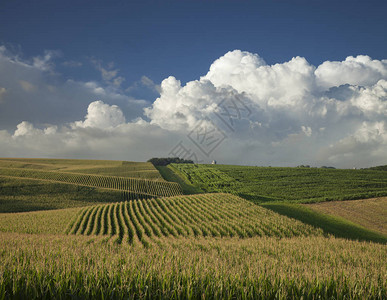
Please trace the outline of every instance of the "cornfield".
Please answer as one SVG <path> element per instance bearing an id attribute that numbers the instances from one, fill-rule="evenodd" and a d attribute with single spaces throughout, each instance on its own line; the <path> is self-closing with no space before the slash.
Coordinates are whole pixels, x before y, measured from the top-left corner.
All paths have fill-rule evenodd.
<path id="1" fill-rule="evenodd" d="M 325 219 L 312 214 L 317 228 L 279 214 L 246 200 L 261 201 L 270 208 L 276 205 L 287 212 L 301 206 L 287 203 L 293 201 L 341 197 L 346 198 L 354 194 L 385 192 L 385 176 L 378 171 L 349 170 L 337 171 L 276 168 L 253 168 L 229 166 L 178 166 L 188 181 L 199 185 L 206 192 L 222 191 L 222 194 L 206 194 L 182 195 L 180 185 L 163 180 L 155 168 L 148 163 L 111 161 L 30 159 L 0 159 L 0 203 L 4 213 L 0 213 L 0 299 L 387 299 L 387 248 L 383 238 L 374 243 L 338 238 L 328 234 L 326 228 L 337 225 L 337 220 Z M 361 231 L 352 231 L 353 239 L 361 237 Z M 269 199 L 289 201 L 269 204 Z M 307 212 L 298 208 L 295 215 Z"/>
<path id="2" fill-rule="evenodd" d="M 0 168 L 0 176 L 44 180 L 54 182 L 73 184 L 84 186 L 118 190 L 123 192 L 124 199 L 148 198 L 157 196 L 166 197 L 178 195 L 182 194 L 181 188 L 177 183 L 161 181 L 156 181 L 144 179 L 111 176 L 71 173 L 67 172 L 46 171 L 26 169 L 10 168 Z"/>
<path id="3" fill-rule="evenodd" d="M 321 231 L 297 221 L 279 215 L 236 196 L 227 194 L 202 194 L 193 196 L 179 196 L 160 199 L 156 198 L 130 201 L 86 207 L 77 215 L 69 225 L 66 232 L 71 234 L 86 235 L 105 235 L 113 237 L 120 243 L 124 240 L 130 244 L 140 242 L 147 246 L 154 238 L 167 237 L 231 237 L 246 238 L 260 236 L 292 237 L 297 236 L 322 235 Z"/>
<path id="4" fill-rule="evenodd" d="M 303 237 L 289 238 L 265 237 L 244 239 L 232 238 L 197 238 L 165 239 L 147 248 L 125 244 L 119 245 L 94 238 L 82 236 L 46 235 L 32 235 L 9 233 L 0 233 L 1 246 L 0 283 L 0 298 L 29 299 L 217 299 L 386 299 L 387 289 L 387 271 L 386 267 L 387 253 L 385 245 L 322 237 Z"/>

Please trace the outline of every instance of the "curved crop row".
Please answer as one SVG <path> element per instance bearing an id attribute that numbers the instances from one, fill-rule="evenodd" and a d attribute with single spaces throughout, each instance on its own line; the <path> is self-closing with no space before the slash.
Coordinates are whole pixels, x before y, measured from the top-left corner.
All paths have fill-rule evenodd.
<path id="1" fill-rule="evenodd" d="M 102 188 L 118 190 L 123 192 L 123 200 L 130 200 L 142 198 L 161 197 L 165 197 L 181 195 L 182 191 L 180 185 L 176 183 L 163 181 L 157 181 L 144 179 L 112 176 L 97 175 L 83 174 L 64 172 L 45 171 L 13 168 L 0 168 L 0 176 L 6 176 L 53 181 L 63 183 L 67 183 L 85 186 Z"/>
<path id="2" fill-rule="evenodd" d="M 257 236 L 269 236 L 284 237 L 318 235 L 323 233 L 319 230 L 295 220 L 277 214 L 269 210 L 253 204 L 239 197 L 228 194 L 200 194 L 202 195 L 179 196 L 160 199 L 156 198 L 139 200 L 132 200 L 123 202 L 89 207 L 79 212 L 79 216 L 68 231 L 73 234 L 115 236 L 120 244 L 124 239 L 133 244 L 136 239 L 147 246 L 149 240 L 161 237 L 191 237 L 201 236 L 216 237 L 232 237 L 247 238 Z"/>

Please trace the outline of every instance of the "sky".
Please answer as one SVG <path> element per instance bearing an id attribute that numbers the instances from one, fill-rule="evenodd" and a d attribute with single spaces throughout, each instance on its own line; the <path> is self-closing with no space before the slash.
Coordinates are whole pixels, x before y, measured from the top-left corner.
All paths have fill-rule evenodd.
<path id="1" fill-rule="evenodd" d="M 385 1 L 160 1 L 33 1 L 5 0 L 0 2 L 0 157 L 32 157 L 110 159 L 144 161 L 152 157 L 178 156 L 204 163 L 214 160 L 224 164 L 287 166 L 305 165 L 356 168 L 387 164 L 387 40 L 385 36 L 387 25 Z"/>

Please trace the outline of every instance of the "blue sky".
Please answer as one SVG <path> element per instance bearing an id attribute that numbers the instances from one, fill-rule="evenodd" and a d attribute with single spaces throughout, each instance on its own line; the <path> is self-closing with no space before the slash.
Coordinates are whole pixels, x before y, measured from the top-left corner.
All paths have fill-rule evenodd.
<path id="1" fill-rule="evenodd" d="M 172 74 L 184 82 L 195 79 L 207 72 L 209 66 L 214 60 L 230 50 L 239 49 L 259 54 L 270 64 L 287 61 L 295 56 L 303 56 L 312 64 L 317 65 L 326 60 L 341 60 L 350 55 L 366 54 L 375 59 L 383 59 L 387 51 L 387 41 L 386 37 L 387 21 L 385 15 L 387 8 L 387 1 L 59 1 L 45 0 L 33 1 L 7 0 L 0 3 L 0 43 L 19 46 L 25 56 L 35 56 L 48 49 L 61 51 L 65 60 L 85 61 L 92 56 L 105 62 L 114 62 L 129 84 L 144 75 L 157 82 Z M 96 74 L 95 70 L 91 69 L 71 73 L 67 70 L 61 70 L 78 79 L 88 79 Z"/>
<path id="2" fill-rule="evenodd" d="M 200 154 L 204 163 L 215 159 L 222 163 L 262 165 L 333 165 L 341 167 L 362 167 L 387 163 L 387 76 L 386 1 L 103 1 L 3 0 L 0 4 L 0 156 L 20 156 L 144 160 L 154 156 L 168 156 L 175 145 L 182 141 L 190 153 Z M 209 155 L 188 138 L 203 120 L 209 120 L 228 137 Z M 219 104 L 237 100 L 252 112 L 244 119 L 239 116 L 231 130 L 216 118 L 222 108 Z"/>

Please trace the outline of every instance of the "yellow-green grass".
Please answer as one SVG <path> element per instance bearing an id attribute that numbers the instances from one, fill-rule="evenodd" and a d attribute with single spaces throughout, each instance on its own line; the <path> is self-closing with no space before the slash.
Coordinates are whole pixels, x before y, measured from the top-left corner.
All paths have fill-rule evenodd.
<path id="1" fill-rule="evenodd" d="M 319 212 L 310 208 L 305 205 L 282 202 L 276 202 L 272 203 L 265 203 L 260 205 L 282 215 L 295 219 L 323 230 L 325 234 L 331 234 L 337 237 L 356 240 L 370 241 L 385 244 L 387 244 L 387 236 L 373 230 L 368 229 L 340 216 L 334 216 Z"/>
<path id="2" fill-rule="evenodd" d="M 178 184 L 173 182 L 157 181 L 144 179 L 123 177 L 99 175 L 86 174 L 63 172 L 27 169 L 13 168 L 0 168 L 0 176 L 5 177 L 9 177 L 33 179 L 70 184 L 108 189 L 137 194 L 138 197 L 161 196 L 172 196 L 182 194 L 182 190 Z"/>
<path id="3" fill-rule="evenodd" d="M 196 238 L 166 239 L 148 248 L 126 244 L 117 245 L 99 239 L 82 236 L 70 236 L 32 235 L 9 233 L 0 233 L 0 275 L 0 298 L 37 299 L 46 298 L 105 299 L 261 299 L 385 299 L 387 292 L 387 248 L 383 245 L 332 238 L 312 237 L 285 238 L 267 237 L 244 239 L 233 238 L 213 239 Z"/>
<path id="4" fill-rule="evenodd" d="M 101 189 L 70 184 L 57 183 L 47 181 L 23 179 L 11 177 L 0 177 L 0 212 L 19 212 L 43 210 L 77 207 L 81 207 L 101 203 L 122 201 L 124 194 L 119 191 Z"/>
<path id="5" fill-rule="evenodd" d="M 160 181 L 164 181 L 158 170 L 154 169 L 140 169 L 136 170 L 136 169 L 130 166 L 123 165 L 123 166 L 114 167 L 110 168 L 92 168 L 88 169 L 72 170 L 71 173 L 93 174 L 124 177 L 137 178 L 152 180 Z"/>
<path id="6" fill-rule="evenodd" d="M 41 211 L 37 211 L 18 213 L 0 213 L 0 232 L 12 232 L 34 234 L 63 234 L 67 225 L 76 216 L 78 212 L 85 208 L 68 208 L 70 209 L 65 209 Z"/>
<path id="7" fill-rule="evenodd" d="M 114 167 L 122 165 L 122 161 L 96 160 L 89 160 L 67 159 L 51 159 L 29 158 L 0 158 L 0 165 L 3 167 L 24 168 L 41 169 L 48 169 L 64 171 L 65 170 L 76 170 L 84 168 L 103 167 Z"/>
<path id="8" fill-rule="evenodd" d="M 358 200 L 325 202 L 305 205 L 308 207 L 316 211 L 328 214 L 330 215 L 342 217 L 360 225 L 368 229 L 377 231 L 383 234 L 387 237 L 387 197 L 383 197 L 379 198 L 375 198 Z"/>
<path id="9" fill-rule="evenodd" d="M 230 237 L 249 238 L 257 236 L 269 236 L 286 237 L 316 235 L 322 235 L 322 231 L 313 227 L 280 215 L 269 210 L 253 204 L 239 197 L 229 194 L 202 194 L 198 195 L 170 197 L 161 199 L 146 199 L 88 207 L 78 213 L 78 217 L 70 223 L 67 232 L 72 234 L 109 236 L 119 243 L 125 241 L 131 244 L 139 241 L 146 246 L 159 238 L 170 237 Z"/>
<path id="10" fill-rule="evenodd" d="M 51 170 L 56 171 L 89 174 L 95 174 L 117 176 L 126 177 L 143 178 L 155 180 L 163 180 L 156 168 L 151 163 L 145 162 L 114 161 L 104 160 L 85 160 L 63 159 L 38 159 L 16 158 L 0 158 L 0 167 L 9 168 L 16 168 L 44 170 Z"/>

